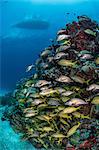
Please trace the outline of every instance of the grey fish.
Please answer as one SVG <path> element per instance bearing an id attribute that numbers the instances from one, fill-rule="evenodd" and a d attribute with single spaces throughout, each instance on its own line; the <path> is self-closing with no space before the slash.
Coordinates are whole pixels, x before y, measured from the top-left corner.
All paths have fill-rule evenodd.
<path id="1" fill-rule="evenodd" d="M 85 54 L 79 58 L 83 59 L 92 59 L 94 57 L 90 54 Z"/>
<path id="2" fill-rule="evenodd" d="M 64 29 L 62 29 L 58 31 L 57 34 L 58 35 L 66 33 L 66 30 Z"/>
<path id="3" fill-rule="evenodd" d="M 89 87 L 85 90 L 89 91 L 92 91 L 99 90 L 99 85 L 97 84 L 93 84 L 89 85 Z"/>
<path id="4" fill-rule="evenodd" d="M 51 82 L 44 80 L 39 80 L 35 85 L 35 87 L 42 87 L 42 86 L 51 84 Z"/>
<path id="5" fill-rule="evenodd" d="M 66 39 L 68 39 L 72 36 L 63 34 L 61 35 L 59 35 L 57 39 L 58 42 Z"/>
<path id="6" fill-rule="evenodd" d="M 87 50 L 84 50 L 80 51 L 78 56 L 80 56 L 86 54 L 91 54 L 91 52 Z"/>
<path id="7" fill-rule="evenodd" d="M 29 65 L 26 70 L 26 72 L 27 72 L 31 71 L 34 67 L 33 63 L 32 65 Z"/>
<path id="8" fill-rule="evenodd" d="M 59 106 L 61 104 L 56 100 L 57 101 L 53 100 L 49 100 L 48 103 L 48 105 L 57 106 Z"/>
<path id="9" fill-rule="evenodd" d="M 71 91 L 66 91 L 60 94 L 63 96 L 69 96 L 73 94 L 75 92 Z"/>
<path id="10" fill-rule="evenodd" d="M 60 52 L 56 54 L 54 58 L 55 60 L 59 59 L 63 56 L 67 56 L 66 55 L 64 52 Z"/>
<path id="11" fill-rule="evenodd" d="M 72 99 L 65 103 L 65 105 L 74 106 L 84 105 L 88 104 L 88 103 L 81 99 L 77 98 L 72 98 Z"/>
<path id="12" fill-rule="evenodd" d="M 60 52 L 65 51 L 70 48 L 70 45 L 61 45 L 60 47 L 56 49 L 56 52 Z"/>
<path id="13" fill-rule="evenodd" d="M 32 101 L 31 104 L 36 105 L 40 104 L 44 102 L 42 99 L 36 99 Z"/>
<path id="14" fill-rule="evenodd" d="M 67 76 L 61 75 L 60 77 L 55 80 L 59 82 L 70 83 L 74 81 L 72 80 Z"/>

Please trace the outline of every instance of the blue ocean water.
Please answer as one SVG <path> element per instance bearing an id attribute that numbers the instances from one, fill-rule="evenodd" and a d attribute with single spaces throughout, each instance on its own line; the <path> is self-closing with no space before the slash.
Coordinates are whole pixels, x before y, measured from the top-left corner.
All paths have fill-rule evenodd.
<path id="1" fill-rule="evenodd" d="M 1 13 L 0 32 L 0 37 L 1 45 L 0 49 L 1 55 L 1 90 L 8 91 L 14 89 L 16 84 L 18 80 L 31 74 L 32 72 L 28 74 L 28 73 L 25 72 L 27 66 L 35 62 L 40 52 L 47 46 L 51 44 L 51 40 L 49 39 L 55 39 L 56 32 L 61 28 L 66 26 L 65 25 L 65 24 L 74 20 L 76 20 L 77 16 L 85 14 L 89 16 L 98 21 L 99 21 L 99 16 L 98 12 L 99 6 L 99 0 L 46 0 L 0 0 Z M 48 29 L 42 30 L 27 30 L 16 28 L 14 28 L 11 26 L 21 21 L 31 17 L 35 18 L 39 18 L 41 20 L 46 20 L 50 25 Z"/>
<path id="2" fill-rule="evenodd" d="M 29 76 L 34 72 L 32 71 L 26 74 L 26 69 L 28 65 L 34 64 L 40 53 L 46 47 L 51 44 L 51 39 L 55 39 L 57 31 L 61 28 L 64 28 L 67 23 L 77 19 L 77 16 L 82 15 L 87 15 L 95 20 L 99 23 L 99 0 L 0 0 L 0 9 L 1 7 L 0 16 L 1 16 L 0 23 L 0 95 L 3 95 L 8 92 L 13 90 L 14 89 L 16 84 L 21 78 Z M 14 149 L 21 150 L 33 150 L 32 146 L 28 143 L 20 143 L 18 135 L 15 134 L 12 130 L 9 124 L 6 122 L 2 123 L 0 120 L 0 127 L 2 127 L 2 130 L 0 130 L 0 141 L 0 145 L 2 142 L 2 150 L 16 150 Z M 48 23 L 49 23 L 49 27 L 47 29 L 43 30 L 36 29 L 30 30 L 23 29 L 17 28 L 13 28 L 13 24 L 14 25 L 22 21 L 27 19 L 31 19 L 31 18 L 35 19 L 44 20 Z M 2 112 L 1 107 L 0 112 Z"/>

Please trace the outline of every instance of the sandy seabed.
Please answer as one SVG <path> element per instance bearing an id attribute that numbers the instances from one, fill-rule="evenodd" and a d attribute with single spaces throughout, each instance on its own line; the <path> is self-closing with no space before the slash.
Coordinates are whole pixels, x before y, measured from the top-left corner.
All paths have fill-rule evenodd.
<path id="1" fill-rule="evenodd" d="M 28 142 L 24 142 L 20 141 L 20 139 L 19 135 L 14 132 L 10 125 L 8 121 L 3 121 L 1 120 L 2 114 L 6 107 L 4 107 L 0 106 L 0 150 L 37 150 Z"/>

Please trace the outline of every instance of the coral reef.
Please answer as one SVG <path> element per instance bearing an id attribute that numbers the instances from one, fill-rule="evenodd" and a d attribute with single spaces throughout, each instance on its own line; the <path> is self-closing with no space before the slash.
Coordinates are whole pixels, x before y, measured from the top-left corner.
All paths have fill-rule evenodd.
<path id="1" fill-rule="evenodd" d="M 22 133 L 21 140 L 29 140 L 35 147 L 39 149 L 43 148 L 51 150 L 65 150 L 94 149 L 98 148 L 98 123 L 99 98 L 99 34 L 99 27 L 97 23 L 86 16 L 78 16 L 78 22 L 73 21 L 72 23 L 66 25 L 64 29 L 59 30 L 57 34 L 57 38 L 53 44 L 43 50 L 36 62 L 34 67 L 36 71 L 34 75 L 26 79 L 21 80 L 21 82 L 17 84 L 16 90 L 14 91 L 13 96 L 16 100 L 14 104 L 6 110 L 1 120 L 9 120 L 11 125 L 15 132 Z"/>

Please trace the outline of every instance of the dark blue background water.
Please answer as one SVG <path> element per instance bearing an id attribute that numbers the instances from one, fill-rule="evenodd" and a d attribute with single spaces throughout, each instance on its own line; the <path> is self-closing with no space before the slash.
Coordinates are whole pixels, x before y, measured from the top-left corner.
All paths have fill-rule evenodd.
<path id="1" fill-rule="evenodd" d="M 46 47 L 51 44 L 50 38 L 51 39 L 55 39 L 55 36 L 58 30 L 59 29 L 65 27 L 65 24 L 74 20 L 75 20 L 78 15 L 82 15 L 84 14 L 88 15 L 94 19 L 98 21 L 99 21 L 99 0 L 80 0 L 82 1 L 75 0 L 78 2 L 68 3 L 66 1 L 68 0 L 64 0 L 65 2 L 66 3 L 62 3 L 62 0 L 59 1 L 54 3 L 53 2 L 47 3 L 41 2 L 43 3 L 36 3 L 32 1 L 34 0 L 0 0 L 1 13 L 0 28 L 0 40 L 1 48 L 0 46 L 1 60 L 1 80 L 0 87 L 1 85 L 1 90 L 6 90 L 6 91 L 14 89 L 15 87 L 16 82 L 20 79 L 28 75 L 25 71 L 26 67 L 31 64 L 34 63 L 40 52 Z M 17 29 L 10 27 L 14 24 L 32 16 L 35 18 L 39 18 L 39 19 L 48 21 L 50 23 L 50 27 L 48 29 L 44 30 L 33 30 L 29 31 L 20 29 Z M 69 15 L 65 14 L 69 12 L 70 13 Z M 70 1 L 74 1 L 74 0 L 70 0 Z M 73 14 L 75 13 L 76 15 Z"/>

